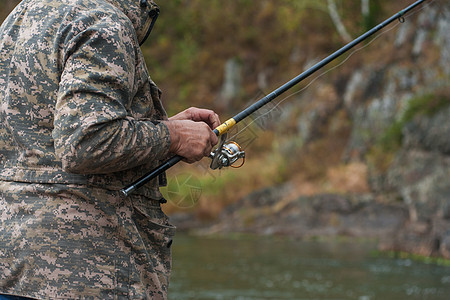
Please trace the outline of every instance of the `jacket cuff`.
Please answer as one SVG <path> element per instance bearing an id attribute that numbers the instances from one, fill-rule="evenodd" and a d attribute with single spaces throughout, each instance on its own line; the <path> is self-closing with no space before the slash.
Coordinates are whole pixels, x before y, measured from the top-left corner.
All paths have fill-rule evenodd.
<path id="1" fill-rule="evenodd" d="M 160 134 L 160 138 L 162 158 L 164 161 L 164 159 L 169 157 L 169 151 L 171 143 L 171 139 L 169 130 L 167 126 L 164 122 L 158 122 L 153 122 L 159 129 Z"/>

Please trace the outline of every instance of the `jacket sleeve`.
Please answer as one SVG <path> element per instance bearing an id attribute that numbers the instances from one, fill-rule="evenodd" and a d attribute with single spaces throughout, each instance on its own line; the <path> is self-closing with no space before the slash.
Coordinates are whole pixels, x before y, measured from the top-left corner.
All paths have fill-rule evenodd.
<path id="1" fill-rule="evenodd" d="M 52 134 L 54 141 L 56 154 L 62 162 L 63 169 L 68 172 L 82 174 L 102 174 L 126 170 L 141 165 L 155 164 L 167 155 L 170 144 L 170 136 L 167 126 L 150 119 L 134 119 L 127 109 L 136 94 L 136 58 L 138 54 L 134 40 L 134 31 L 127 25 L 104 16 L 102 20 L 88 20 L 82 24 L 91 23 L 91 25 L 66 36 L 64 40 L 63 64 L 55 112 L 54 127 Z"/>

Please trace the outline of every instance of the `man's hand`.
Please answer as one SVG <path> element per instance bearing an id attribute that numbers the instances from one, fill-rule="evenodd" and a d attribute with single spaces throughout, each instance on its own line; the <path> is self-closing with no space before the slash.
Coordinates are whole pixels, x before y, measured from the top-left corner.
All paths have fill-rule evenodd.
<path id="1" fill-rule="evenodd" d="M 203 122 L 207 123 L 212 130 L 219 126 L 220 124 L 220 120 L 218 116 L 214 111 L 206 109 L 201 109 L 193 107 L 192 107 L 185 110 L 170 118 L 169 119 L 170 121 L 175 120 L 191 120 L 197 122 Z"/>
<path id="2" fill-rule="evenodd" d="M 167 121 L 164 122 L 169 129 L 171 140 L 170 152 L 184 157 L 186 162 L 191 163 L 201 160 L 204 157 L 209 155 L 213 146 L 217 144 L 218 139 L 212 130 L 221 124 L 217 114 L 210 110 L 194 108 L 190 108 L 172 117 Z"/>

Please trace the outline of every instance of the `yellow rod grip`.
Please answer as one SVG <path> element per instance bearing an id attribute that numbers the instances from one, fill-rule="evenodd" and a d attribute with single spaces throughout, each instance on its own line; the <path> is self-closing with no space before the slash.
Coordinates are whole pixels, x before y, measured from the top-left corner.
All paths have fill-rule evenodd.
<path id="1" fill-rule="evenodd" d="M 232 118 L 230 118 L 230 119 L 226 121 L 222 124 L 217 127 L 216 129 L 219 133 L 219 137 L 220 136 L 225 133 L 229 131 L 236 123 L 236 121 Z"/>

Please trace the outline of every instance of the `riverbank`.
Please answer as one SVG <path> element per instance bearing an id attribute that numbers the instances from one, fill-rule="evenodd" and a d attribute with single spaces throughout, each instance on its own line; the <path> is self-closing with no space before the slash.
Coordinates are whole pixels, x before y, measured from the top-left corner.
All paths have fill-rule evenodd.
<path id="1" fill-rule="evenodd" d="M 206 235 L 240 233 L 248 233 L 260 235 L 279 235 L 299 239 L 313 239 L 347 237 L 362 239 L 372 239 L 378 241 L 378 249 L 382 251 L 403 252 L 428 257 L 439 257 L 450 259 L 448 254 L 450 249 L 448 228 L 449 224 L 444 220 L 436 219 L 428 226 L 421 222 L 413 222 L 410 217 L 408 205 L 401 203 L 384 203 L 376 200 L 372 194 L 358 195 L 348 195 L 326 194 L 313 196 L 291 197 L 292 187 L 289 183 L 275 187 L 267 188 L 250 194 L 224 210 L 218 219 L 211 222 L 201 221 L 192 214 L 177 213 L 171 216 L 172 222 L 177 226 L 179 231 L 194 231 L 198 234 Z"/>

